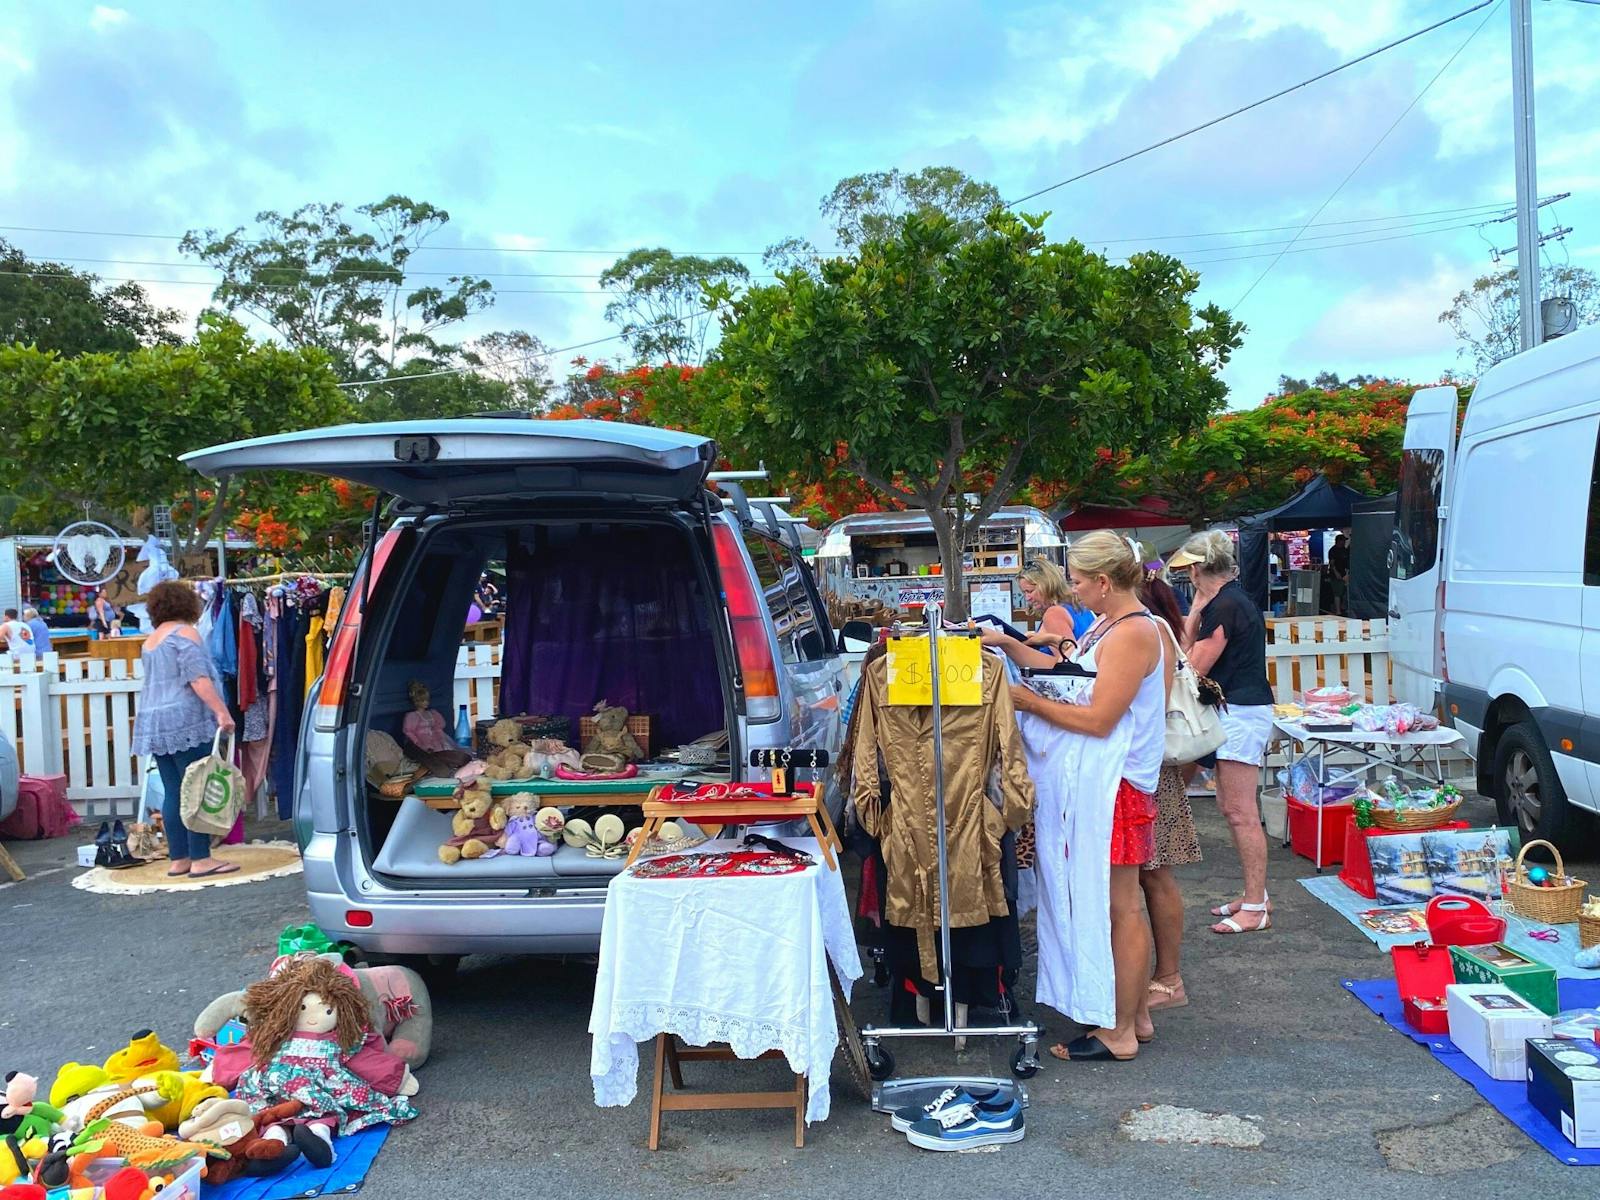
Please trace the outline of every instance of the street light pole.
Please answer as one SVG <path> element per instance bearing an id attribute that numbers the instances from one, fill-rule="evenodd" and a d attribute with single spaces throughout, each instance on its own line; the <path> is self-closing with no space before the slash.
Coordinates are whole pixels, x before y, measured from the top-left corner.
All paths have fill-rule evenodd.
<path id="1" fill-rule="evenodd" d="M 1512 44 L 1512 76 L 1517 216 L 1517 265 L 1521 336 L 1518 350 L 1525 351 L 1539 345 L 1542 340 L 1542 319 L 1540 310 L 1538 204 L 1532 50 L 1531 0 L 1510 0 Z"/>

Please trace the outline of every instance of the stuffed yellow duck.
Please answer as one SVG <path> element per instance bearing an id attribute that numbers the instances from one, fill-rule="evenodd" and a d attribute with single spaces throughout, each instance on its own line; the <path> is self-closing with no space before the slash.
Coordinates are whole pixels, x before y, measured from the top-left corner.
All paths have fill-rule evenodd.
<path id="1" fill-rule="evenodd" d="M 161 1104 L 148 1109 L 150 1119 L 159 1121 L 166 1130 L 173 1131 L 190 1116 L 201 1101 L 211 1097 L 226 1098 L 227 1090 L 203 1081 L 199 1072 L 180 1072 L 177 1053 L 163 1044 L 153 1031 L 143 1030 L 135 1034 L 128 1046 L 114 1053 L 106 1060 L 104 1071 L 111 1082 L 131 1087 L 161 1083 L 160 1076 L 170 1073 L 178 1075 L 181 1080 L 181 1089 L 176 1098 L 165 1098 Z M 168 1079 L 160 1094 L 169 1097 L 177 1085 Z"/>

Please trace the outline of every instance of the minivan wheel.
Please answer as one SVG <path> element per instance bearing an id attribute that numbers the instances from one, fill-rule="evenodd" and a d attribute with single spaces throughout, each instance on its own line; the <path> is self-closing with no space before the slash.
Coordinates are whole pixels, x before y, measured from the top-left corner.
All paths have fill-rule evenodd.
<path id="1" fill-rule="evenodd" d="M 1510 727 L 1501 737 L 1495 753 L 1494 776 L 1498 817 L 1503 824 L 1514 824 L 1524 838 L 1541 838 L 1561 846 L 1576 833 L 1576 814 L 1569 803 L 1552 758 L 1536 726 L 1528 721 Z"/>

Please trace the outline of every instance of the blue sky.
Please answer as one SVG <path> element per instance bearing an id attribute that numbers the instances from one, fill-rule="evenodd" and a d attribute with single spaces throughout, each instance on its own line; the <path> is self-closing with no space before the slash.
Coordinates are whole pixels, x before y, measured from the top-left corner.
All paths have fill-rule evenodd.
<path id="1" fill-rule="evenodd" d="M 893 0 L 862 4 L 430 3 L 34 4 L 0 0 L 0 224 L 159 235 L 248 222 L 254 211 L 328 199 L 358 204 L 396 191 L 448 207 L 454 221 L 438 242 L 480 249 L 428 253 L 428 270 L 472 270 L 495 279 L 503 295 L 476 328 L 524 328 L 557 346 L 611 334 L 592 278 L 621 250 L 660 243 L 681 251 L 755 251 L 788 234 L 825 238 L 816 203 L 840 177 L 868 169 L 954 164 L 1016 197 L 1254 99 L 1467 6 L 1468 0 L 1350 0 L 1311 6 L 1271 0 L 1099 0 L 1049 5 Z M 1237 310 L 1251 331 L 1227 374 L 1234 405 L 1255 404 L 1281 374 L 1377 372 L 1428 381 L 1458 361 L 1437 313 L 1516 236 L 1509 224 L 1474 230 L 1479 214 L 1421 215 L 1512 200 L 1508 17 L 1503 6 L 1318 219 L 1321 224 L 1271 270 Z M 1054 213 L 1049 229 L 1124 253 L 1148 247 L 1179 252 L 1202 269 L 1202 297 L 1231 307 L 1479 23 L 1479 13 L 1267 107 L 1025 205 Z M 1541 193 L 1574 192 L 1544 219 L 1576 227 L 1550 259 L 1600 267 L 1600 8 L 1564 0 L 1535 0 Z M 208 296 L 205 271 L 152 265 L 180 260 L 173 240 L 0 231 L 31 254 L 148 281 L 159 298 L 196 312 Z M 575 279 L 510 278 L 530 271 L 583 276 Z"/>

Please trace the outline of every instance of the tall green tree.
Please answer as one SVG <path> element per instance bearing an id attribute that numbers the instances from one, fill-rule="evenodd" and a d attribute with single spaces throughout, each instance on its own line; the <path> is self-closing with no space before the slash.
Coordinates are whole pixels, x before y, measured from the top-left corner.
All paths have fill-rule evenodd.
<path id="1" fill-rule="evenodd" d="M 150 508 L 160 502 L 180 505 L 189 518 L 175 528 L 174 551 L 183 555 L 206 545 L 228 514 L 232 484 L 210 485 L 176 459 L 178 455 L 201 446 L 349 420 L 350 407 L 322 350 L 254 342 L 238 322 L 214 315 L 204 318 L 193 344 L 145 346 L 128 353 L 89 353 L 70 358 L 18 344 L 0 348 L 0 439 L 8 450 L 0 460 L 0 489 L 18 496 L 17 521 L 37 528 L 57 525 L 87 512 L 128 534 L 147 534 Z"/>
<path id="2" fill-rule="evenodd" d="M 890 236 L 867 240 L 854 254 L 825 262 L 817 275 L 796 271 L 734 299 L 709 371 L 704 423 L 730 444 L 776 468 L 815 479 L 835 460 L 887 498 L 927 513 L 937 536 L 951 615 L 966 613 L 961 554 L 984 522 L 1031 477 L 1066 478 L 1086 471 L 1099 451 L 1168 441 L 1203 424 L 1226 395 L 1218 372 L 1240 340 L 1242 327 L 1213 305 L 1196 312 L 1190 303 L 1199 277 L 1170 255 L 1140 254 L 1120 266 L 1074 242 L 1052 243 L 1041 233 L 1044 219 L 995 210 L 978 236 L 940 212 L 903 216 Z"/>
<path id="3" fill-rule="evenodd" d="M 1515 268 L 1476 278 L 1470 286 L 1458 293 L 1447 310 L 1437 318 L 1456 334 L 1460 357 L 1471 361 L 1477 374 L 1518 352 L 1521 340 L 1520 299 Z M 1540 291 L 1545 298 L 1564 297 L 1576 306 L 1579 324 L 1600 323 L 1600 277 L 1586 268 L 1566 265 L 1541 269 Z"/>
<path id="4" fill-rule="evenodd" d="M 905 216 L 942 214 L 965 236 L 976 236 L 985 230 L 985 217 L 1003 202 L 997 189 L 992 184 L 974 179 L 957 168 L 933 165 L 911 173 L 896 169 L 858 174 L 841 180 L 819 206 L 822 216 L 832 222 L 839 246 L 851 250 L 871 240 L 893 236 Z"/>
<path id="5" fill-rule="evenodd" d="M 555 385 L 550 367 L 551 349 L 539 338 L 523 330 L 495 331 L 475 339 L 462 349 L 461 357 L 481 375 L 505 384 L 519 406 L 530 412 L 539 412 L 548 406 Z"/>
<path id="6" fill-rule="evenodd" d="M 428 239 L 449 223 L 449 212 L 429 203 L 392 195 L 349 211 L 341 204 L 310 203 L 285 216 L 272 210 L 258 213 L 253 228 L 192 230 L 180 241 L 181 250 L 222 272 L 223 279 L 212 296 L 216 306 L 229 313 L 246 312 L 274 330 L 290 347 L 324 350 L 343 380 L 379 379 L 409 362 L 447 363 L 460 348 L 447 339 L 454 328 L 494 303 L 491 282 L 469 274 L 417 275 L 411 261 Z"/>
<path id="7" fill-rule="evenodd" d="M 605 318 L 618 326 L 637 363 L 668 361 L 696 365 L 703 361 L 716 316 L 705 305 L 706 288 L 717 284 L 727 289 L 747 283 L 750 271 L 736 258 L 677 255 L 663 247 L 637 249 L 618 259 L 599 276 L 600 285 L 613 296 L 605 308 Z"/>
<path id="8" fill-rule="evenodd" d="M 21 250 L 0 238 L 0 343 L 20 343 L 69 357 L 84 353 L 126 351 L 153 344 L 175 345 L 181 340 L 176 330 L 183 317 L 177 310 L 155 305 L 138 282 L 124 281 L 108 287 L 97 276 L 54 261 L 30 259 Z"/>

